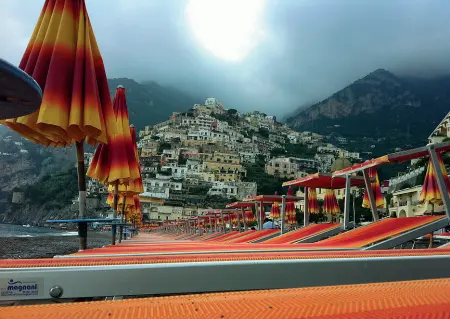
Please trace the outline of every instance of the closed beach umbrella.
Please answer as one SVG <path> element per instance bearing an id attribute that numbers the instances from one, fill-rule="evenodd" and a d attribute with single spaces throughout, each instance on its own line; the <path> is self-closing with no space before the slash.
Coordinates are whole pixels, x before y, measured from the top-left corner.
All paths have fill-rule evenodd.
<path id="1" fill-rule="evenodd" d="M 248 225 L 255 222 L 256 220 L 255 216 L 252 210 L 248 209 L 250 210 L 246 210 L 244 214 L 245 215 L 245 219 L 247 224 Z"/>
<path id="2" fill-rule="evenodd" d="M 85 140 L 90 144 L 108 143 L 108 135 L 114 134 L 116 130 L 113 111 L 103 62 L 87 12 L 84 0 L 46 0 L 40 16 L 19 66 L 23 70 L 35 79 L 44 92 L 40 108 L 32 114 L 4 121 L 3 123 L 26 138 L 40 144 L 56 146 L 65 146 Z"/>
<path id="3" fill-rule="evenodd" d="M 437 183 L 436 172 L 430 159 L 428 166 L 424 182 L 419 199 L 419 201 L 424 202 L 429 202 L 433 204 L 442 204 L 442 197 Z M 444 163 L 440 154 L 438 154 L 439 165 L 440 165 L 443 173 L 443 177 L 448 190 L 450 195 L 450 183 Z"/>
<path id="4" fill-rule="evenodd" d="M 36 80 L 43 92 L 42 103 L 38 110 L 28 115 L 2 121 L 2 123 L 31 141 L 47 146 L 69 146 L 76 142 L 78 167 L 79 203 L 79 218 L 84 217 L 86 192 L 84 166 L 84 154 L 83 141 L 93 145 L 110 143 L 109 136 L 116 134 L 116 124 L 103 62 L 88 15 L 84 0 L 46 0 L 19 67 Z M 80 249 L 86 249 L 87 223 L 79 224 Z"/>
<path id="5" fill-rule="evenodd" d="M 237 213 L 233 213 L 231 214 L 232 218 L 232 222 L 233 226 L 237 226 L 238 222 Z"/>
<path id="6" fill-rule="evenodd" d="M 272 205 L 270 212 L 270 217 L 273 219 L 279 219 L 280 217 L 280 207 L 278 202 L 274 202 Z"/>
<path id="7" fill-rule="evenodd" d="M 273 219 L 279 219 L 281 214 L 280 209 L 279 203 L 278 202 L 274 202 L 272 205 L 270 212 L 270 217 Z M 275 192 L 275 195 L 278 195 L 278 192 Z"/>
<path id="8" fill-rule="evenodd" d="M 369 178 L 374 179 L 374 180 L 371 184 L 372 190 L 374 194 L 375 202 L 375 206 L 379 208 L 383 208 L 384 206 L 384 198 L 381 192 L 381 189 L 378 176 L 377 169 L 374 167 L 370 167 L 368 173 Z M 369 199 L 367 192 L 367 190 L 365 190 L 362 206 L 366 208 L 370 208 L 370 204 Z"/>
<path id="9" fill-rule="evenodd" d="M 318 202 L 317 197 L 316 189 L 314 188 L 309 188 L 308 193 L 308 208 L 309 214 L 318 214 L 319 212 Z"/>
<path id="10" fill-rule="evenodd" d="M 114 191 L 113 203 L 114 215 L 116 215 L 119 208 L 123 210 L 122 216 L 126 213 L 124 205 L 118 206 L 121 201 L 118 197 L 119 194 L 123 195 L 122 200 L 129 196 L 142 193 L 143 191 L 139 161 L 133 142 L 132 133 L 135 133 L 134 128 L 130 128 L 126 98 L 126 89 L 119 85 L 116 90 L 114 101 L 114 111 L 116 119 L 117 133 L 110 137 L 109 145 L 100 145 L 97 147 L 92 161 L 87 172 L 87 175 L 104 183 L 110 184 L 109 189 Z M 112 244 L 115 245 L 116 232 L 116 228 L 113 224 L 112 231 Z"/>
<path id="11" fill-rule="evenodd" d="M 335 190 L 330 189 L 326 189 L 325 191 L 324 202 L 324 206 L 323 208 L 325 213 L 328 214 L 335 215 L 340 213 L 340 208 L 337 201 L 334 191 Z"/>
<path id="12" fill-rule="evenodd" d="M 294 202 L 290 201 L 287 201 L 285 205 L 285 222 L 290 225 L 293 225 L 297 223 L 296 216 L 296 211 Z M 291 186 L 288 188 L 287 195 L 288 196 L 293 196 L 293 190 Z"/>
<path id="13" fill-rule="evenodd" d="M 86 174 L 91 177 L 98 180 L 103 183 L 128 185 L 129 182 L 140 177 L 140 171 L 133 144 L 130 127 L 125 92 L 125 88 L 119 86 L 116 90 L 114 101 L 114 111 L 117 125 L 117 133 L 110 137 L 110 143 L 107 145 L 99 145 L 96 150 L 92 162 Z"/>

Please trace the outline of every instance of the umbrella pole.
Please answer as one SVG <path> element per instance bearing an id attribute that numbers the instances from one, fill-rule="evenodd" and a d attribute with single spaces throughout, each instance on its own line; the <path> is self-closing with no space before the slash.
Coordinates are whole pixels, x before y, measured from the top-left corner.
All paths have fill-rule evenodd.
<path id="1" fill-rule="evenodd" d="M 345 188 L 344 207 L 344 220 L 343 224 L 344 229 L 347 229 L 349 225 L 350 204 L 350 181 L 350 176 L 348 173 L 345 178 Z"/>
<path id="2" fill-rule="evenodd" d="M 243 221 L 244 227 L 244 232 L 248 230 L 248 227 L 245 215 L 245 212 L 243 206 L 241 209 Z"/>
<path id="3" fill-rule="evenodd" d="M 121 217 L 121 224 L 123 224 L 125 220 L 124 215 L 125 214 L 125 210 L 126 196 L 123 196 L 122 208 Z M 123 238 L 123 225 L 120 225 L 119 228 L 119 243 L 121 243 Z"/>
<path id="4" fill-rule="evenodd" d="M 284 234 L 286 231 L 285 226 L 286 204 L 286 200 L 285 195 L 282 195 L 281 215 L 281 234 Z"/>
<path id="5" fill-rule="evenodd" d="M 304 187 L 304 227 L 308 226 L 309 222 L 309 187 Z"/>
<path id="6" fill-rule="evenodd" d="M 118 200 L 118 187 L 119 181 L 117 180 L 114 185 L 114 191 L 113 210 L 113 217 L 114 219 L 117 218 Z M 114 245 L 116 244 L 116 228 L 117 226 L 113 224 L 111 230 L 112 235 L 112 239 L 111 244 Z"/>
<path id="7" fill-rule="evenodd" d="M 236 217 L 237 215 L 238 230 L 240 232 L 242 232 L 241 225 L 240 213 L 239 213 L 238 209 L 235 209 Z"/>
<path id="8" fill-rule="evenodd" d="M 86 183 L 85 178 L 84 155 L 84 141 L 76 142 L 77 160 L 78 183 L 79 193 L 79 219 L 85 218 L 86 200 Z M 80 250 L 85 250 L 87 247 L 87 222 L 79 222 L 78 225 L 79 247 Z"/>

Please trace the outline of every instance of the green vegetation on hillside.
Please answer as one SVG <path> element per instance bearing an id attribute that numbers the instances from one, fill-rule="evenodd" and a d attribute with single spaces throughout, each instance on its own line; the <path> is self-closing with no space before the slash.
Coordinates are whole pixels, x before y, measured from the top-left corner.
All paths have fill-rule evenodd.
<path id="1" fill-rule="evenodd" d="M 78 191 L 77 174 L 77 168 L 72 168 L 67 171 L 52 175 L 46 175 L 40 179 L 37 183 L 24 188 L 25 198 L 38 206 L 45 204 L 47 208 L 63 208 L 70 204 L 72 200 L 76 197 Z"/>
<path id="2" fill-rule="evenodd" d="M 287 179 L 283 179 L 269 175 L 264 171 L 265 164 L 263 156 L 258 156 L 256 163 L 252 164 L 246 164 L 245 167 L 247 170 L 247 176 L 244 181 L 251 182 L 257 182 L 257 193 L 263 195 L 273 194 L 276 192 L 282 194 L 286 192 L 286 189 L 283 189 L 282 184 Z"/>
<path id="3" fill-rule="evenodd" d="M 165 87 L 160 85 L 155 82 L 145 82 L 139 83 L 131 79 L 125 78 L 119 78 L 115 79 L 107 79 L 112 97 L 114 97 L 116 89 L 118 85 L 123 85 L 126 90 L 127 96 L 127 102 L 130 119 L 130 123 L 135 125 L 138 130 L 142 129 L 145 125 L 152 125 L 167 120 L 170 115 L 174 112 L 179 112 L 184 111 L 190 108 L 199 101 L 185 93 L 170 87 Z"/>
<path id="4" fill-rule="evenodd" d="M 305 145 L 301 144 L 296 144 L 286 143 L 285 145 L 285 149 L 279 148 L 274 149 L 270 151 L 271 156 L 275 157 L 282 156 L 289 157 L 310 158 L 314 158 L 317 148 L 310 148 Z"/>

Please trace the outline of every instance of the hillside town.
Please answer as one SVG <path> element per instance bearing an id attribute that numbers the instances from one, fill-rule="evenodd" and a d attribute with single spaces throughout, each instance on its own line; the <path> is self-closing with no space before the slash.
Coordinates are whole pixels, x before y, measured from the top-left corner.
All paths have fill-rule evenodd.
<path id="1" fill-rule="evenodd" d="M 316 172 L 326 172 L 347 167 L 363 160 L 358 152 L 353 152 L 327 142 L 328 138 L 312 132 L 297 132 L 278 122 L 276 117 L 256 111 L 243 114 L 234 109 L 225 109 L 223 104 L 215 98 L 207 98 L 204 104 L 196 104 L 185 113 L 173 113 L 168 120 L 151 126 L 145 126 L 139 133 L 138 147 L 140 154 L 142 174 L 145 191 L 140 197 L 145 220 L 152 222 L 178 219 L 198 214 L 220 202 L 225 203 L 238 200 L 258 194 L 258 185 L 248 174 L 249 167 L 261 164 L 265 175 L 285 180 L 303 177 Z M 107 193 L 107 189 L 93 180 L 88 180 L 88 196 L 96 198 Z M 92 154 L 86 154 L 86 164 L 89 164 Z M 94 200 L 94 207 L 101 205 L 101 201 Z M 318 189 L 318 198 L 323 197 L 323 192 Z M 341 190 L 341 194 L 336 194 L 338 199 L 344 198 Z M 359 196 L 361 192 L 352 191 Z M 300 210 L 302 204 L 298 203 Z"/>
<path id="2" fill-rule="evenodd" d="M 145 222 L 152 222 L 179 219 L 194 216 L 212 208 L 220 208 L 233 201 L 241 200 L 246 197 L 267 193 L 267 189 L 257 189 L 262 177 L 275 190 L 283 181 L 303 177 L 313 173 L 335 171 L 372 158 L 371 154 L 354 152 L 344 148 L 347 141 L 343 138 L 324 136 L 311 132 L 298 132 L 277 121 L 276 117 L 256 111 L 243 114 L 234 109 L 227 109 L 215 98 L 207 98 L 204 104 L 195 104 L 188 112 L 174 113 L 166 121 L 144 127 L 139 131 L 138 146 L 145 192 L 140 196 Z M 426 164 L 412 161 L 405 171 L 382 182 L 382 191 L 385 195 L 386 203 L 384 211 L 399 217 L 420 215 L 426 212 L 443 210 L 440 206 L 419 202 L 421 179 L 425 175 Z M 29 145 L 6 134 L 1 141 L 4 151 L 0 153 L 0 159 L 13 172 L 29 168 Z M 106 187 L 95 180 L 87 178 L 87 207 L 92 216 L 108 216 L 112 213 L 105 200 L 108 193 Z M 448 126 L 450 113 L 439 124 L 429 137 L 429 142 L 442 142 L 449 138 Z M 13 191 L 13 204 L 26 204 L 28 199 L 21 191 Z M 85 164 L 89 166 L 94 153 L 85 152 Z M 335 190 L 336 196 L 339 201 L 344 198 L 344 190 Z M 363 195 L 360 189 L 352 187 L 352 193 L 357 197 Z M 323 199 L 324 190 L 317 189 L 318 200 Z M 72 207 L 75 212 L 79 200 L 74 197 Z M 295 205 L 300 211 L 303 205 L 301 200 Z M 303 196 L 302 191 L 298 190 L 297 196 Z M 17 179 L 16 183 L 27 179 Z"/>

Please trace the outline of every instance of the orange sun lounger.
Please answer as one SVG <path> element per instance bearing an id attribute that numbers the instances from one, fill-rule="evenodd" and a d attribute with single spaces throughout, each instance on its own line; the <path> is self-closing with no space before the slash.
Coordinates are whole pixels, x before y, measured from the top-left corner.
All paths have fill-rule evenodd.
<path id="1" fill-rule="evenodd" d="M 116 301 L 106 301 L 75 303 L 62 303 L 27 306 L 3 307 L 0 313 L 0 319 L 67 318 L 81 319 L 100 318 L 118 319 L 145 318 L 181 318 L 259 318 L 263 319 L 318 318 L 418 318 L 448 318 L 450 313 L 450 279 L 445 279 L 432 280 L 410 281 L 401 282 L 303 288 L 216 293 L 135 299 L 127 299 Z"/>
<path id="2" fill-rule="evenodd" d="M 263 244 L 291 244 L 302 239 L 304 239 L 314 235 L 322 233 L 329 230 L 337 228 L 342 227 L 342 224 L 324 223 L 318 224 L 311 224 L 307 226 L 270 239 L 264 241 Z"/>
<path id="3" fill-rule="evenodd" d="M 362 248 L 366 246 L 413 229 L 445 217 L 441 216 L 421 216 L 419 217 L 397 218 L 389 218 L 343 233 L 315 243 L 305 244 L 296 244 L 299 246 L 306 248 L 318 249 L 319 248 Z"/>
<path id="4" fill-rule="evenodd" d="M 31 259 L 0 259 L 0 268 L 24 268 L 47 267 L 97 266 L 114 265 L 141 264 L 168 263 L 191 262 L 203 262 L 253 260 L 275 260 L 298 259 L 329 259 L 352 258 L 371 258 L 413 256 L 446 256 L 450 255 L 450 248 L 436 250 L 432 249 L 401 250 L 357 251 L 306 251 L 268 252 L 262 251 L 249 254 L 235 253 L 219 254 L 215 253 L 199 254 L 161 255 L 137 256 L 93 257 L 88 256 L 77 258 L 53 258 Z"/>

